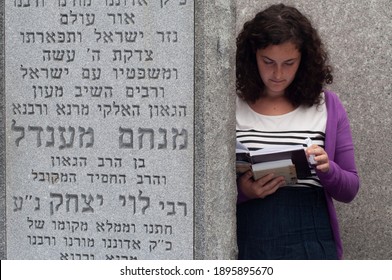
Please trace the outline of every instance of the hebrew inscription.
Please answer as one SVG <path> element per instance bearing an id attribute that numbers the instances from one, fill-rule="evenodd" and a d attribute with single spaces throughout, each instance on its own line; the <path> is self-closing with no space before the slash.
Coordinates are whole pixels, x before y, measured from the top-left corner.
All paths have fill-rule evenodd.
<path id="1" fill-rule="evenodd" d="M 193 252 L 194 100 L 194 1 L 188 0 L 5 0 L 6 141 L 7 249 L 7 258 L 12 259 L 107 260 L 166 259 L 193 259 Z"/>

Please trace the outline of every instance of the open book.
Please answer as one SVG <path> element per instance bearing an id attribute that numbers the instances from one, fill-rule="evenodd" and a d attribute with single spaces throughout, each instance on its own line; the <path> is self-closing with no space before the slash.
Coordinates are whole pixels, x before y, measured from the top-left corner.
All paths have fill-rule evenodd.
<path id="1" fill-rule="evenodd" d="M 252 170 L 254 179 L 256 180 L 270 173 L 274 173 L 276 177 L 284 176 L 287 184 L 296 184 L 298 179 L 302 179 L 311 176 L 311 172 L 307 157 L 303 145 L 281 146 L 268 147 L 254 151 L 249 151 L 245 145 L 237 141 L 236 148 L 236 165 L 237 173 L 241 174 L 249 170 Z"/>

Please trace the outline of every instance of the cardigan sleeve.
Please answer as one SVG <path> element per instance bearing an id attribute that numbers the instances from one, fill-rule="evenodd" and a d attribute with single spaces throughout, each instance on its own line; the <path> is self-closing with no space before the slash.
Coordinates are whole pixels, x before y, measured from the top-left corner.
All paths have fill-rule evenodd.
<path id="1" fill-rule="evenodd" d="M 327 101 L 328 114 L 333 114 L 333 115 L 327 124 L 326 137 L 326 143 L 325 148 L 330 160 L 330 169 L 328 172 L 324 173 L 320 171 L 317 172 L 322 184 L 328 193 L 336 200 L 347 203 L 353 200 L 359 189 L 359 178 L 355 163 L 354 148 L 352 138 L 351 130 L 347 114 L 343 106 L 337 96 L 333 95 Z"/>

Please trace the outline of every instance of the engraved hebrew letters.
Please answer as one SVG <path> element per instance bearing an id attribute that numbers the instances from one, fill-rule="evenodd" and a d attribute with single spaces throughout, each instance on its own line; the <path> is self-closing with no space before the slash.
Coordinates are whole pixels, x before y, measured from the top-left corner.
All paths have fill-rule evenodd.
<path id="1" fill-rule="evenodd" d="M 193 253 L 194 91 L 194 1 L 176 0 L 101 0 L 17 0 L 5 2 L 5 41 L 6 151 L 7 239 L 7 255 L 9 259 L 100 260 L 176 259 L 193 259 Z"/>

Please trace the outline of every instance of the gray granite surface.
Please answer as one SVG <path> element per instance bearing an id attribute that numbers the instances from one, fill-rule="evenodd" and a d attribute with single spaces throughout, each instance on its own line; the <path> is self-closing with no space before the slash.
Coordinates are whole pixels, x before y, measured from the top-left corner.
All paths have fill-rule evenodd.
<path id="1" fill-rule="evenodd" d="M 194 2 L 189 1 L 63 1 L 7 1 L 5 9 L 6 179 L 7 259 L 192 259 L 194 255 L 194 84 Z"/>
<path id="2" fill-rule="evenodd" d="M 195 90 L 196 94 L 195 153 L 196 164 L 195 211 L 196 244 L 195 259 L 231 259 L 236 257 L 236 234 L 235 213 L 236 193 L 234 168 L 235 156 L 234 144 L 235 138 L 235 79 L 233 66 L 235 62 L 235 35 L 233 31 L 235 27 L 235 8 L 234 1 L 196 1 L 196 47 Z"/>
<path id="3" fill-rule="evenodd" d="M 5 240 L 6 236 L 5 205 L 5 165 L 6 167 L 5 158 L 5 114 L 4 105 L 5 105 L 4 82 L 5 75 L 4 66 L 4 30 L 3 26 L 4 14 L 4 2 L 1 2 L 0 5 L 0 54 L 0 61 L 1 65 L 0 70 L 0 259 L 5 259 L 6 257 L 5 251 L 6 247 Z"/>
<path id="4" fill-rule="evenodd" d="M 2 93 L 2 132 L 1 153 L 7 152 L 7 163 L 2 156 L 1 172 L 8 175 L 1 178 L 1 221 L 6 223 L 1 229 L 1 259 L 226 259 L 235 258 L 235 205 L 236 195 L 234 169 L 234 92 L 235 12 L 234 1 L 154 1 L 107 1 L 102 3 L 62 1 L 32 1 L 30 7 L 18 1 L 7 3 L 6 20 L 1 22 L 1 30 L 6 32 L 6 38 L 1 47 L 6 67 L 1 69 Z M 158 79 L 147 75 L 156 74 L 148 69 L 161 70 Z M 60 72 L 51 68 L 61 68 L 61 78 L 51 76 Z M 7 217 L 4 211 L 7 199 Z"/>

